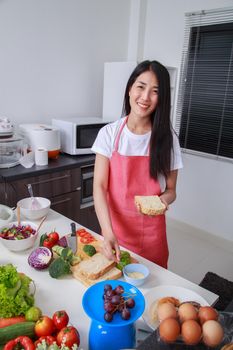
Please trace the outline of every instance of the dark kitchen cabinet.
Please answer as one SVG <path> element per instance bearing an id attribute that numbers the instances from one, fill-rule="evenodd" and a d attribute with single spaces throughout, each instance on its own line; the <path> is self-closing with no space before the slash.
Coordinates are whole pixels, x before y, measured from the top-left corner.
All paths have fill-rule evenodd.
<path id="1" fill-rule="evenodd" d="M 51 208 L 65 216 L 94 231 L 100 234 L 100 229 L 94 208 L 92 194 L 94 161 L 88 164 L 78 164 L 69 169 L 64 169 L 60 170 L 58 166 L 48 172 L 39 173 L 36 171 L 30 173 L 30 176 L 21 176 L 17 179 L 17 174 L 10 179 L 1 180 L 0 185 L 0 203 L 5 204 L 11 207 L 15 207 L 18 201 L 23 198 L 29 196 L 27 186 L 30 182 L 35 196 L 45 197 L 51 200 Z M 11 170 L 14 171 L 18 168 L 17 167 Z M 62 164 L 62 159 L 60 161 Z"/>

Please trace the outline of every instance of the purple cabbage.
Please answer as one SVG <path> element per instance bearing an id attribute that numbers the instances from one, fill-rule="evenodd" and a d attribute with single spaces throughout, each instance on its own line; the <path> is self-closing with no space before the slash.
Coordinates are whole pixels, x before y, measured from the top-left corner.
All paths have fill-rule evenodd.
<path id="1" fill-rule="evenodd" d="M 38 270 L 46 269 L 48 267 L 52 260 L 53 255 L 50 249 L 46 247 L 39 247 L 32 251 L 28 258 L 28 262 L 30 266 Z"/>

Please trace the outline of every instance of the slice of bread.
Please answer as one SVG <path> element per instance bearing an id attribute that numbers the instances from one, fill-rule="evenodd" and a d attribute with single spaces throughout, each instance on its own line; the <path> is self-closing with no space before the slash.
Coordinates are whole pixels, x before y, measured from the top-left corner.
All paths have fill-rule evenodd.
<path id="1" fill-rule="evenodd" d="M 79 265 L 76 265 L 76 266 L 72 268 L 73 277 L 78 280 L 86 286 L 88 287 L 98 282 L 106 280 L 114 280 L 119 278 L 122 276 L 122 272 L 118 269 L 115 267 L 112 268 L 107 272 L 100 277 L 96 279 L 91 279 L 86 277 L 80 272 Z"/>
<path id="2" fill-rule="evenodd" d="M 137 195 L 133 198 L 135 199 L 135 204 L 140 212 L 143 214 L 152 216 L 159 215 L 163 214 L 166 208 L 165 204 L 161 201 L 159 196 L 155 195 L 156 196 L 141 196 Z"/>
<path id="3" fill-rule="evenodd" d="M 107 259 L 101 252 L 95 254 L 90 258 L 86 260 L 81 261 L 78 265 L 79 271 L 82 275 L 89 279 L 95 280 L 97 279 L 113 268 L 116 264 L 115 262 Z"/>

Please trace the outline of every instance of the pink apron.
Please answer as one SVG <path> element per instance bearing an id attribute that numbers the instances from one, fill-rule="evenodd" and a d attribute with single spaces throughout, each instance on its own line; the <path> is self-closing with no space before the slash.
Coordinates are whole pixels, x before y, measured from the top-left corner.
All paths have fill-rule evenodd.
<path id="1" fill-rule="evenodd" d="M 110 160 L 109 187 L 108 197 L 110 213 L 113 229 L 120 245 L 167 269 L 168 253 L 168 248 L 166 234 L 166 230 L 165 215 L 161 215 L 154 217 L 143 215 L 138 212 L 134 203 L 134 195 L 161 195 L 160 183 L 151 178 L 149 174 L 149 156 L 125 156 L 118 153 L 118 146 L 121 133 L 127 121 L 127 117 L 117 134 L 114 151 Z"/>

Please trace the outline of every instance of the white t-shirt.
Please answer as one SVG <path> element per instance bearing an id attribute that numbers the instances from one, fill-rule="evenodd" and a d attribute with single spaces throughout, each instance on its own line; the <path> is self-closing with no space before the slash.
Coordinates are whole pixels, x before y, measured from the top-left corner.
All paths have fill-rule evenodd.
<path id="1" fill-rule="evenodd" d="M 151 133 L 151 131 L 145 134 L 141 135 L 135 134 L 131 132 L 128 128 L 126 124 L 123 129 L 119 140 L 118 151 L 121 155 L 132 156 L 142 156 L 149 155 L 149 144 Z M 126 116 L 114 122 L 108 124 L 101 128 L 94 143 L 92 147 L 92 152 L 100 154 L 105 156 L 110 159 L 112 154 L 115 148 L 116 137 L 122 124 L 124 123 Z M 171 170 L 179 169 L 183 167 L 180 148 L 178 139 L 175 133 L 173 131 L 173 145 L 174 153 L 172 152 L 171 166 Z M 160 176 L 159 180 L 162 192 L 164 191 L 166 185 L 164 176 Z"/>

